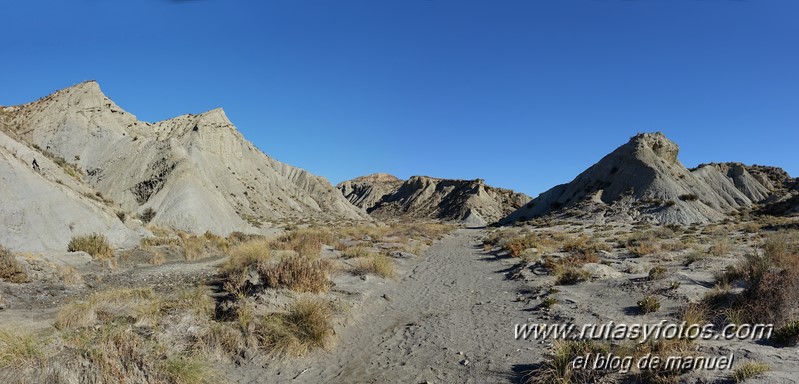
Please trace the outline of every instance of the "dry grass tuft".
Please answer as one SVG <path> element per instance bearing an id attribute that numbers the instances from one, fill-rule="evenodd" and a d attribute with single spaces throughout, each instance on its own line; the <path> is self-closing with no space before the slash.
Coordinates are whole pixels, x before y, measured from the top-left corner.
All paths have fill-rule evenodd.
<path id="1" fill-rule="evenodd" d="M 660 300 L 656 296 L 652 295 L 648 295 L 643 298 L 636 303 L 640 311 L 645 314 L 649 313 L 656 312 L 660 309 L 661 305 Z"/>
<path id="2" fill-rule="evenodd" d="M 92 233 L 92 234 L 80 236 L 76 236 L 71 239 L 68 245 L 68 252 L 84 251 L 96 259 L 112 259 L 115 255 L 114 250 L 104 235 L 96 233 Z"/>
<path id="3" fill-rule="evenodd" d="M 531 372 L 527 376 L 527 384 L 554 384 L 585 383 L 594 382 L 600 377 L 601 372 L 591 369 L 575 369 L 572 364 L 575 358 L 589 354 L 596 355 L 605 355 L 610 353 L 610 346 L 605 343 L 601 343 L 591 340 L 571 340 L 567 341 L 556 341 L 547 355 L 547 359 L 542 365 Z"/>
<path id="4" fill-rule="evenodd" d="M 330 230 L 323 228 L 307 228 L 293 231 L 283 235 L 271 243 L 272 249 L 288 250 L 292 250 L 303 256 L 314 258 L 318 257 L 324 244 L 333 244 L 338 240 Z"/>
<path id="5" fill-rule="evenodd" d="M 739 383 L 758 376 L 764 373 L 769 371 L 771 369 L 769 365 L 761 362 L 746 362 L 734 370 L 732 374 L 731 373 L 731 378 L 734 382 Z"/>
<path id="6" fill-rule="evenodd" d="M 353 247 L 349 247 L 345 249 L 342 253 L 342 257 L 347 258 L 361 258 L 368 257 L 372 256 L 375 252 L 370 249 L 370 248 L 362 246 L 355 246 Z"/>
<path id="7" fill-rule="evenodd" d="M 389 257 L 382 254 L 373 254 L 370 256 L 361 258 L 356 261 L 354 268 L 355 272 L 362 274 L 371 273 L 386 278 L 394 278 L 396 274 L 396 268 L 392 259 Z"/>
<path id="8" fill-rule="evenodd" d="M 730 240 L 726 238 L 723 238 L 715 240 L 708 249 L 708 253 L 714 256 L 718 257 L 723 256 L 729 253 L 732 247 L 732 244 Z"/>
<path id="9" fill-rule="evenodd" d="M 71 266 L 67 265 L 63 265 L 58 268 L 58 272 L 59 276 L 63 282 L 67 286 L 78 286 L 83 284 L 83 278 L 77 270 Z"/>
<path id="10" fill-rule="evenodd" d="M 279 314 L 273 314 L 262 317 L 255 316 L 255 336 L 259 343 L 270 355 L 303 356 L 313 349 L 322 348 L 329 348 L 334 342 L 334 332 L 331 321 L 332 312 L 329 304 L 320 300 L 307 298 L 299 298 L 289 308 L 287 313 Z"/>
<path id="11" fill-rule="evenodd" d="M 4 368 L 7 367 L 19 368 L 32 365 L 36 360 L 40 359 L 44 356 L 44 352 L 42 348 L 42 340 L 30 333 L 24 332 L 20 332 L 20 330 L 0 329 L 0 367 Z"/>
<path id="12" fill-rule="evenodd" d="M 281 258 L 278 262 L 262 262 L 257 265 L 257 270 L 265 284 L 269 288 L 286 288 L 298 292 L 311 292 L 316 293 L 325 292 L 330 289 L 331 284 L 329 276 L 332 270 L 332 266 L 329 261 L 318 259 L 313 260 L 307 257 L 301 256 L 289 256 Z"/>
<path id="13" fill-rule="evenodd" d="M 12 252 L 7 248 L 0 246 L 0 278 L 7 282 L 18 283 L 25 283 L 29 281 L 29 277 L 25 269 L 21 266 Z"/>

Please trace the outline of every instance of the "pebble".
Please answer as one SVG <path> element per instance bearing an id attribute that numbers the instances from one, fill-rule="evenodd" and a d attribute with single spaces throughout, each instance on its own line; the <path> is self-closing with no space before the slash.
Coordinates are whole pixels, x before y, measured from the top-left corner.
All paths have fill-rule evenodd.
<path id="1" fill-rule="evenodd" d="M 469 364 L 469 360 L 465 359 L 460 362 L 461 365 L 466 366 Z"/>

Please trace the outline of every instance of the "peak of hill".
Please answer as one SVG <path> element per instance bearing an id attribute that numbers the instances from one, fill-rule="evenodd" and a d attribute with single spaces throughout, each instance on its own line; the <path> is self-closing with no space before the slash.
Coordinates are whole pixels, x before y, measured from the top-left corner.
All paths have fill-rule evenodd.
<path id="1" fill-rule="evenodd" d="M 483 225 L 494 222 L 516 209 L 530 198 L 526 195 L 509 190 L 487 186 L 483 179 L 467 180 L 442 179 L 423 176 L 414 176 L 404 182 L 389 175 L 379 174 L 356 178 L 339 184 L 338 188 L 349 201 L 358 206 L 367 210 L 372 216 L 383 219 L 399 217 L 458 221 L 476 225 Z"/>
<path id="2" fill-rule="evenodd" d="M 638 134 L 575 178 L 572 182 L 557 186 L 544 193 L 501 221 L 504 224 L 551 214 L 586 218 L 601 222 L 609 219 L 642 220 L 664 223 L 704 223 L 722 220 L 741 208 L 750 207 L 765 200 L 776 192 L 784 191 L 787 174 L 778 168 L 757 166 L 747 166 L 737 163 L 705 164 L 690 171 L 678 161 L 679 146 L 658 132 Z"/>
<path id="3" fill-rule="evenodd" d="M 270 158 L 243 137 L 220 108 L 198 114 L 188 114 L 155 123 L 141 122 L 105 96 L 96 82 L 88 81 L 56 92 L 34 102 L 2 109 L 2 128 L 9 138 L 33 150 L 29 157 L 58 159 L 63 166 L 73 169 L 77 181 L 100 193 L 113 204 L 115 210 L 134 213 L 153 208 L 156 213 L 153 224 L 194 232 L 211 231 L 222 235 L 237 230 L 252 230 L 262 222 L 304 218 L 327 219 L 369 219 L 365 212 L 349 204 L 327 180 Z M 54 180 L 56 170 L 43 166 L 43 177 Z M 38 212 L 23 212 L 23 220 L 30 220 Z M 8 160 L 2 160 L 2 166 L 9 167 Z"/>
<path id="4" fill-rule="evenodd" d="M 401 180 L 392 175 L 384 173 L 375 173 L 370 175 L 362 176 L 349 180 L 352 182 L 395 182 Z"/>

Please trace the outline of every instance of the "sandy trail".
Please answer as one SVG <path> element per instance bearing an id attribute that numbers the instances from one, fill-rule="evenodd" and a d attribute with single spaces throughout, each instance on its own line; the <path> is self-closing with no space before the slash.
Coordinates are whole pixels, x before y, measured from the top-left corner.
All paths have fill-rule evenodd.
<path id="1" fill-rule="evenodd" d="M 464 383 L 515 382 L 520 375 L 514 372 L 539 359 L 541 346 L 528 341 L 518 341 L 513 339 L 513 324 L 526 321 L 528 316 L 524 302 L 516 302 L 518 284 L 507 280 L 501 271 L 511 265 L 486 255 L 478 247 L 483 230 L 460 229 L 435 244 L 419 259 L 410 264 L 410 270 L 397 283 L 389 284 L 371 300 L 365 303 L 357 319 L 339 333 L 337 346 L 329 352 L 320 352 L 304 358 L 271 363 L 268 367 L 250 370 L 250 376 L 241 382 L 344 383 L 371 383 L 392 382 L 415 383 Z"/>

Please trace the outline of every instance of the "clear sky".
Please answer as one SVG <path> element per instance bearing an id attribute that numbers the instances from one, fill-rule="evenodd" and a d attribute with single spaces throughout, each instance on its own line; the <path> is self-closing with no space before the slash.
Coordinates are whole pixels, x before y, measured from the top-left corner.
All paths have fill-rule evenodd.
<path id="1" fill-rule="evenodd" d="M 0 26 L 0 105 L 25 103 L 84 80 L 95 79 L 110 98 L 145 122 L 222 107 L 244 135 L 270 156 L 328 178 L 333 183 L 365 174 L 384 171 L 403 178 L 418 174 L 450 178 L 485 178 L 488 183 L 535 195 L 559 183 L 565 183 L 638 132 L 661 131 L 681 146 L 680 160 L 688 167 L 710 161 L 737 161 L 780 166 L 799 177 L 799 0 L 240 0 L 142 0 L 4 1 Z"/>

